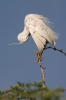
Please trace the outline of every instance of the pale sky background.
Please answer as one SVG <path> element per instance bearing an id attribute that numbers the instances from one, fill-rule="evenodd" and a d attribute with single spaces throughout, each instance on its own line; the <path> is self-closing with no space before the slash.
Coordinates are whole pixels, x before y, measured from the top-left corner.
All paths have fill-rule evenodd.
<path id="1" fill-rule="evenodd" d="M 17 37 L 18 34 L 22 31 L 23 31 L 24 23 L 24 18 L 27 14 L 32 13 L 40 14 L 46 17 L 48 17 L 53 24 L 53 30 L 57 32 L 60 36 L 58 40 L 56 42 L 56 47 L 60 49 L 60 48 L 64 48 L 65 53 L 66 51 L 66 0 L 0 0 L 0 90 L 8 89 L 10 86 L 16 84 L 17 82 L 18 81 L 26 83 L 29 82 L 39 82 L 37 81 L 41 80 L 41 74 L 40 70 L 39 65 L 34 63 L 34 62 L 36 58 L 34 50 L 37 50 L 37 48 L 31 36 L 29 40 L 29 41 L 21 45 L 14 45 L 10 46 L 6 43 L 11 43 L 16 42 L 14 43 L 18 42 Z M 44 67 L 46 67 L 45 72 L 45 78 L 47 87 L 51 88 L 55 88 L 60 86 L 66 88 L 66 57 L 62 54 L 59 52 L 48 49 L 43 54 L 43 58 L 44 56 L 43 63 L 42 61 Z"/>

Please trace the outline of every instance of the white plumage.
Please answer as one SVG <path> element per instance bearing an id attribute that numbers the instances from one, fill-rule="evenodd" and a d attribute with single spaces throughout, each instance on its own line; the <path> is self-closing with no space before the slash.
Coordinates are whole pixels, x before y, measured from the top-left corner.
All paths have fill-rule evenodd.
<path id="1" fill-rule="evenodd" d="M 41 52 L 42 53 L 47 44 L 48 43 L 49 43 L 54 46 L 55 46 L 55 41 L 58 37 L 58 36 L 49 26 L 50 23 L 47 18 L 43 17 L 42 15 L 34 14 L 30 14 L 26 15 L 26 16 L 24 20 L 24 29 L 22 33 L 21 31 L 20 35 L 19 33 L 17 38 L 20 42 L 20 44 L 26 42 L 28 39 L 30 35 L 31 35 L 35 43 L 38 48 L 39 52 Z"/>

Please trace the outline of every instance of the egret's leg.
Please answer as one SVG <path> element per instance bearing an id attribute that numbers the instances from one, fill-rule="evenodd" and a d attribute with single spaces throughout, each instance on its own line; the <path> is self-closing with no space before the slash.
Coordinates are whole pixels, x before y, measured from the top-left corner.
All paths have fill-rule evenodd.
<path id="1" fill-rule="evenodd" d="M 41 59 L 41 52 L 40 51 L 36 51 L 36 55 L 38 63 Z"/>

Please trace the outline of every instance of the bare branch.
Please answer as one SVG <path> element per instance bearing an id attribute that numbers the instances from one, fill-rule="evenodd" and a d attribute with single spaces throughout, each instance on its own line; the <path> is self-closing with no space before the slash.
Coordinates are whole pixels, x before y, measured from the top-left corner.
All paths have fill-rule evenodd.
<path id="1" fill-rule="evenodd" d="M 54 51 L 58 51 L 62 53 L 66 56 L 66 53 L 62 51 L 64 50 L 62 49 L 57 49 L 56 47 L 52 47 L 51 46 L 47 47 L 43 50 L 49 49 L 53 49 Z"/>
<path id="2" fill-rule="evenodd" d="M 40 68 L 42 75 L 42 79 L 43 83 L 42 86 L 45 87 L 46 87 L 45 79 L 45 75 L 44 70 L 45 68 L 42 67 L 42 63 L 40 62 L 44 59 L 42 57 L 41 59 L 41 54 L 38 50 L 38 52 L 36 52 L 37 61 L 35 62 L 38 62 L 40 66 Z"/>

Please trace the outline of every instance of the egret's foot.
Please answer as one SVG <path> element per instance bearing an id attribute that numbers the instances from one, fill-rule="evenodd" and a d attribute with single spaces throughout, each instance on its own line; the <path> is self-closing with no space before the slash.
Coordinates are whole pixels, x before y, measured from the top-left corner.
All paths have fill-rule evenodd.
<path id="1" fill-rule="evenodd" d="M 41 52 L 37 51 L 36 53 L 37 61 L 38 63 L 41 59 Z"/>

